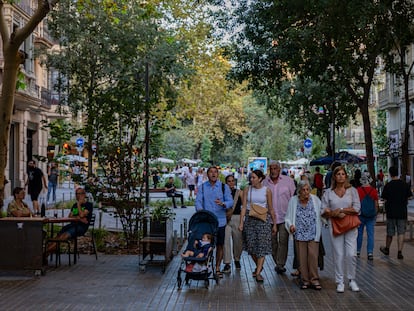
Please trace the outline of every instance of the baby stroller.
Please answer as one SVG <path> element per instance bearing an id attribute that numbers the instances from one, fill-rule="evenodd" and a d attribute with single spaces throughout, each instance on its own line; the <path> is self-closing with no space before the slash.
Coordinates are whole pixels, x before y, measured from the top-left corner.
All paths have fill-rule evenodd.
<path id="1" fill-rule="evenodd" d="M 195 257 L 183 257 L 179 268 L 177 277 L 178 289 L 181 289 L 182 283 L 181 273 L 186 272 L 185 280 L 185 284 L 188 285 L 190 280 L 204 280 L 205 287 L 208 288 L 210 279 L 214 279 L 218 284 L 218 280 L 213 263 L 214 256 L 213 255 L 218 228 L 218 221 L 216 216 L 212 213 L 206 210 L 202 210 L 197 212 L 190 218 L 189 225 L 188 247 L 194 245 L 194 242 L 200 240 L 205 233 L 209 233 L 212 236 L 210 246 L 207 255 L 201 258 Z"/>

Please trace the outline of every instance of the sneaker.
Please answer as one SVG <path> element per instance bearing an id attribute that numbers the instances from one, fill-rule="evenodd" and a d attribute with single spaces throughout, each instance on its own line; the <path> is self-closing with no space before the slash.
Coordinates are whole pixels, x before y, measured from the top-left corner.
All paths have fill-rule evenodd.
<path id="1" fill-rule="evenodd" d="M 357 257 L 360 258 L 360 252 L 357 252 Z"/>
<path id="2" fill-rule="evenodd" d="M 222 271 L 224 273 L 230 273 L 231 272 L 231 268 L 230 264 L 225 264 L 225 265 Z"/>
<path id="3" fill-rule="evenodd" d="M 385 247 L 380 247 L 380 250 L 383 254 L 388 256 L 389 254 L 389 248 Z"/>
<path id="4" fill-rule="evenodd" d="M 234 262 L 236 269 L 241 269 L 241 266 L 240 261 L 234 261 Z"/>
<path id="5" fill-rule="evenodd" d="M 349 288 L 354 292 L 359 292 L 360 290 L 357 284 L 354 280 L 351 280 L 349 283 Z"/>
<path id="6" fill-rule="evenodd" d="M 344 293 L 345 288 L 343 283 L 338 283 L 337 287 L 336 289 L 337 293 Z"/>
<path id="7" fill-rule="evenodd" d="M 186 208 L 186 206 L 184 205 L 182 206 L 180 207 L 182 208 Z"/>
<path id="8" fill-rule="evenodd" d="M 369 261 L 372 261 L 373 259 L 373 254 L 371 253 L 369 253 L 367 258 L 368 258 Z"/>
<path id="9" fill-rule="evenodd" d="M 398 259 L 402 259 L 405 257 L 403 256 L 401 251 L 398 251 L 397 259 L 398 257 Z"/>

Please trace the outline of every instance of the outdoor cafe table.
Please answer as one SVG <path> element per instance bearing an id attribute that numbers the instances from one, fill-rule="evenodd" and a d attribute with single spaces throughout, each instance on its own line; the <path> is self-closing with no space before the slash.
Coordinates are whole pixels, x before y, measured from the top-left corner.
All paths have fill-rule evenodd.
<path id="1" fill-rule="evenodd" d="M 0 218 L 0 269 L 7 270 L 35 270 L 35 274 L 43 272 L 42 258 L 43 252 L 43 218 L 39 217 L 6 217 L 4 218 Z"/>
<path id="2" fill-rule="evenodd" d="M 44 218 L 43 221 L 45 223 L 50 224 L 50 238 L 54 238 L 54 228 L 53 224 L 60 223 L 64 224 L 62 223 L 80 222 L 80 220 L 79 218 L 69 217 L 59 217 L 55 218 L 52 217 L 48 218 Z M 78 263 L 77 262 L 77 255 L 78 251 L 77 246 L 77 237 L 76 237 L 72 240 L 74 240 L 74 264 Z"/>

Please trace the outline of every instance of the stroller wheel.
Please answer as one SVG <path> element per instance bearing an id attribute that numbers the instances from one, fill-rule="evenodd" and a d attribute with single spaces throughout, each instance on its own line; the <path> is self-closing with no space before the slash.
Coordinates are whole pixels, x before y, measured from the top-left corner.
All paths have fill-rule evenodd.
<path id="1" fill-rule="evenodd" d="M 209 286 L 209 280 L 205 280 L 205 286 L 208 290 Z"/>
<path id="2" fill-rule="evenodd" d="M 178 285 L 178 289 L 181 289 L 182 284 L 182 280 L 183 279 L 179 278 L 177 280 Z"/>

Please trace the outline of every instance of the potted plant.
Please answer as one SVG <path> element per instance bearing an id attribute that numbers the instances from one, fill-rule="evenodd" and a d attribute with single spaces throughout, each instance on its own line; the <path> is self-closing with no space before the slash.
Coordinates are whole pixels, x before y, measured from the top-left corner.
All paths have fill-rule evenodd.
<path id="1" fill-rule="evenodd" d="M 149 236 L 161 236 L 166 237 L 172 235 L 172 222 L 175 218 L 175 213 L 171 209 L 167 201 L 163 200 L 159 200 L 161 201 L 154 202 L 153 206 L 149 210 L 149 230 L 145 223 L 144 226 L 144 231 L 149 232 Z"/>

